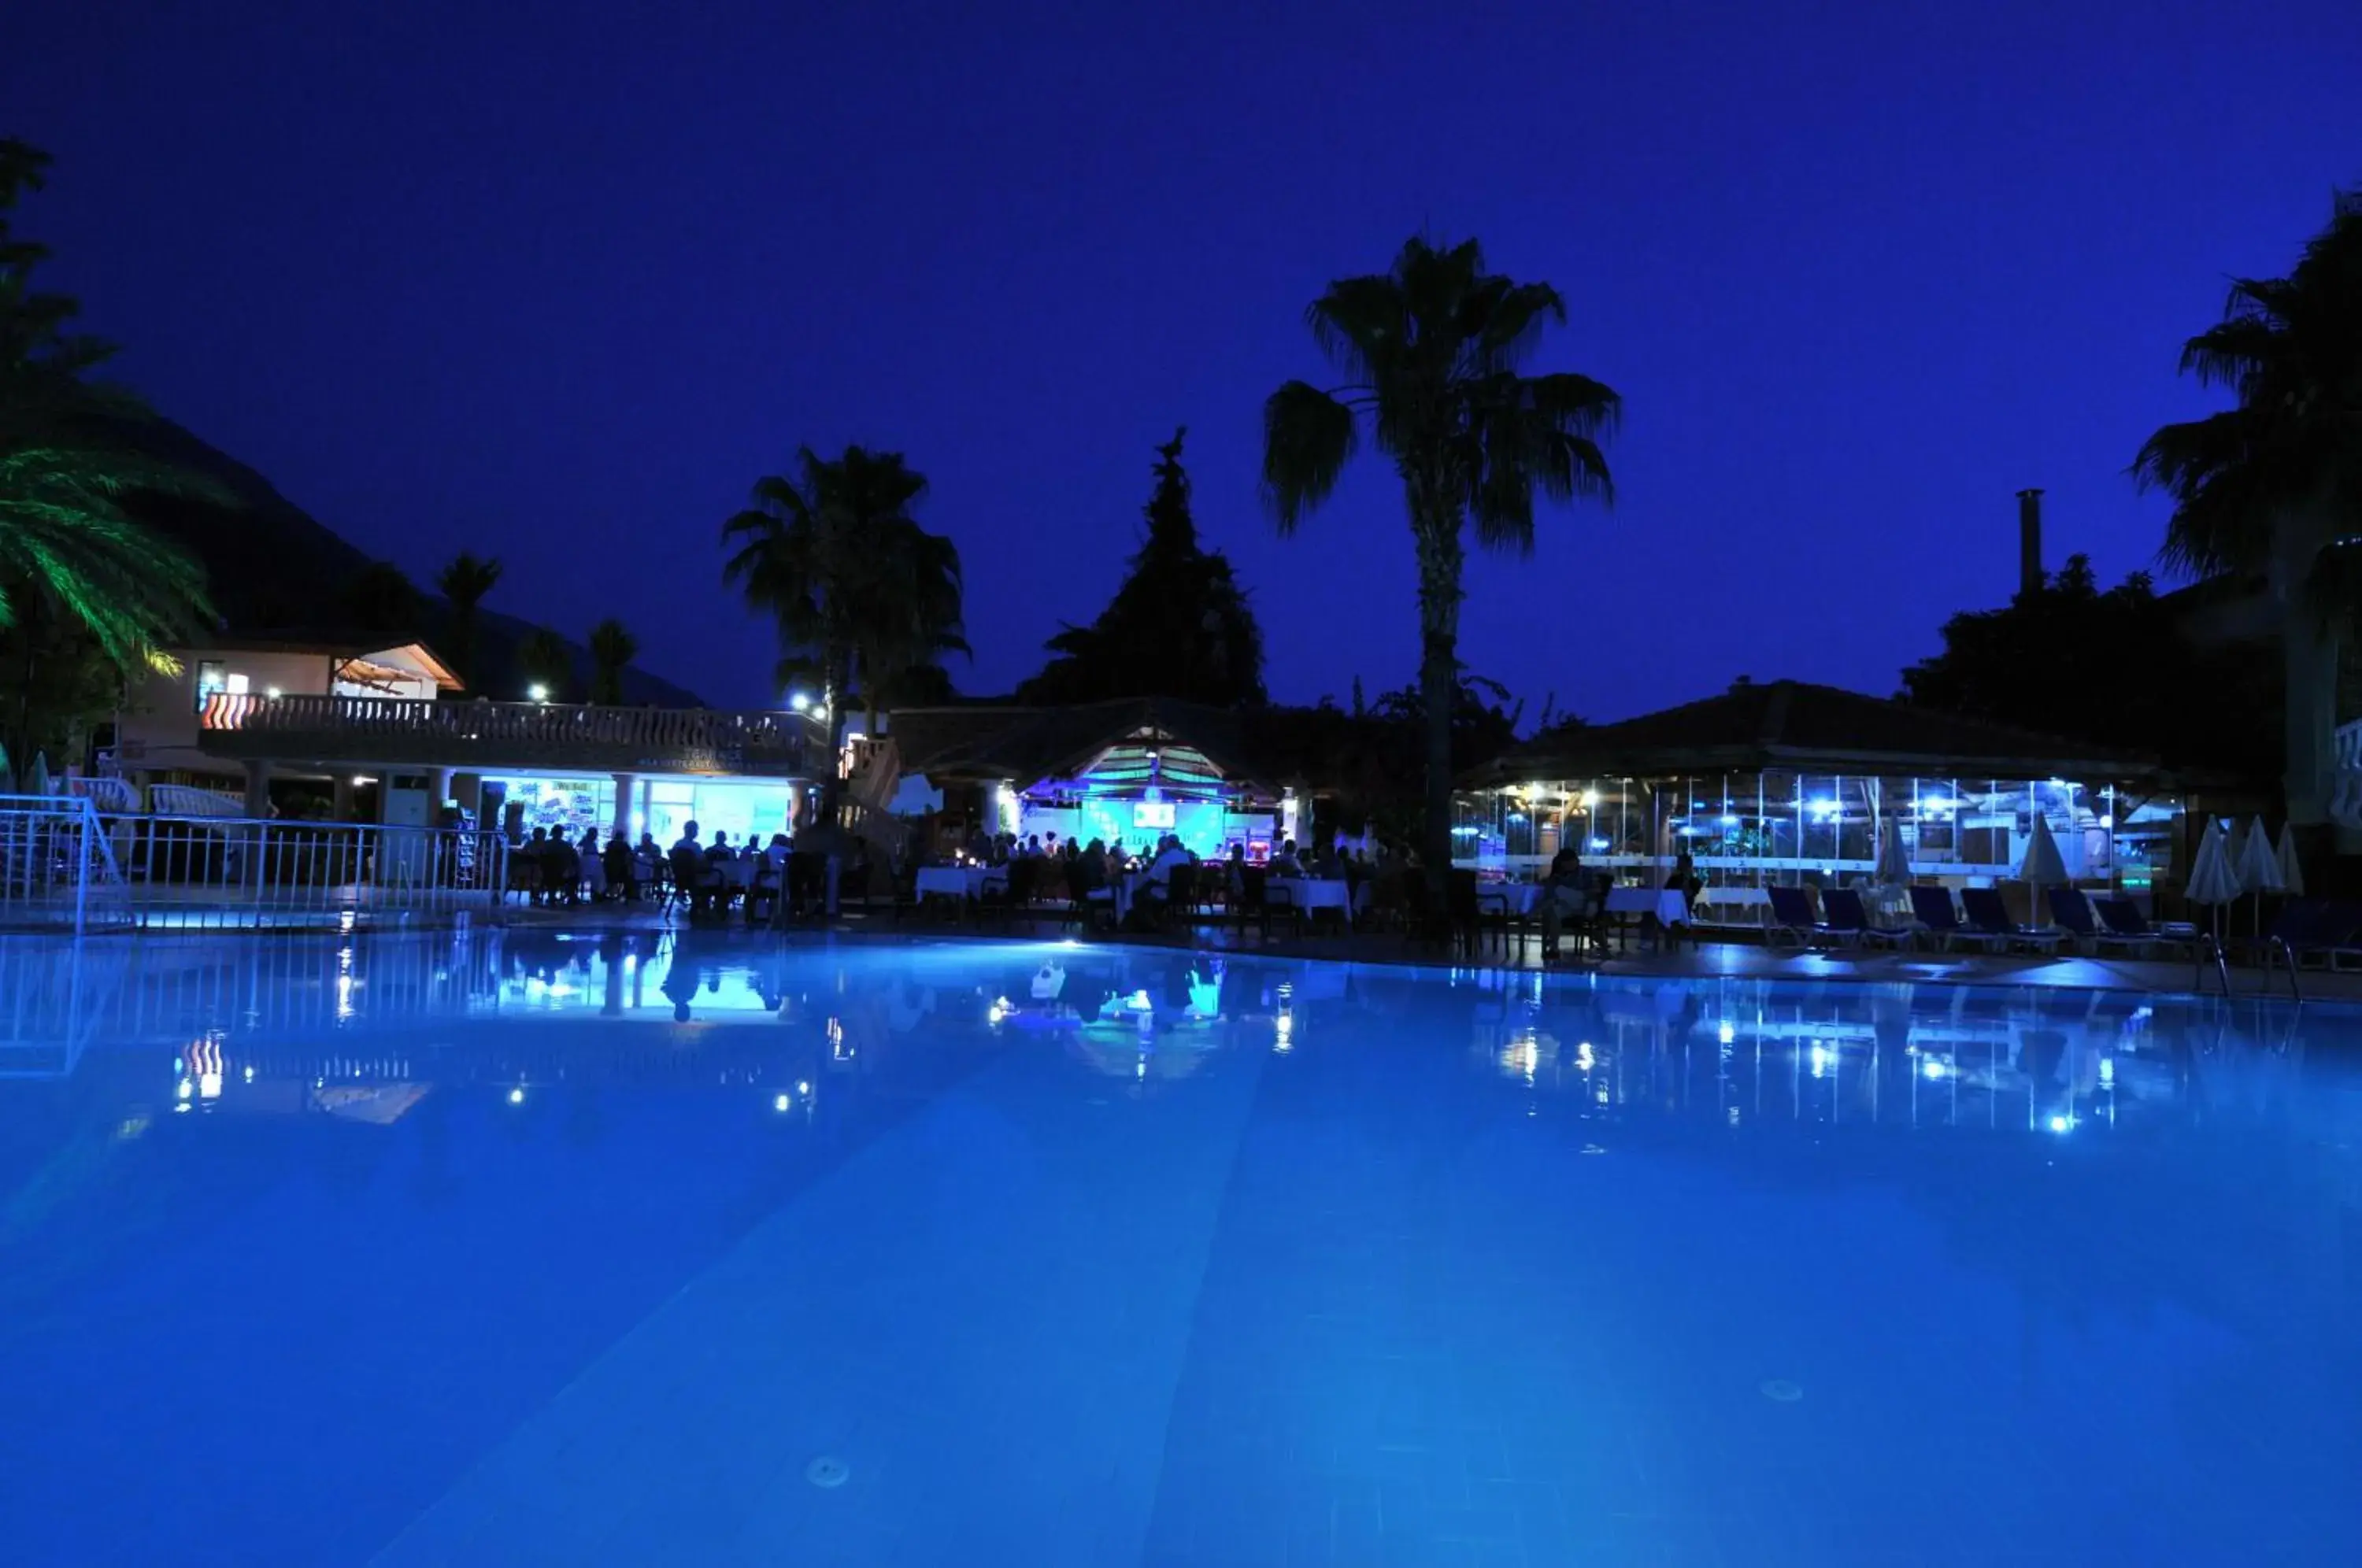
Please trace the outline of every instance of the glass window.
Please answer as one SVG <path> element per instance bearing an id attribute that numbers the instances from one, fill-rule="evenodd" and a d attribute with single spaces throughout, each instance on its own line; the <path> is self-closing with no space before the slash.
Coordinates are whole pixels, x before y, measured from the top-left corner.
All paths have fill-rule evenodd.
<path id="1" fill-rule="evenodd" d="M 202 660 L 197 663 L 194 696 L 194 710 L 202 714 L 209 698 L 215 692 L 226 690 L 226 666 L 222 660 Z"/>

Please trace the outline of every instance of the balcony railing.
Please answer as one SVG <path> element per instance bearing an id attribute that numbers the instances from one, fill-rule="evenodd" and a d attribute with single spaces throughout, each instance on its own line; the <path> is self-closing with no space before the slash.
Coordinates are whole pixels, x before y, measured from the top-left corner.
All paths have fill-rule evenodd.
<path id="1" fill-rule="evenodd" d="M 202 745 L 211 754 L 239 758 L 441 766 L 458 768 L 510 766 L 786 776 L 800 772 L 811 739 L 811 721 L 789 712 L 461 701 L 445 701 L 370 697 L 214 693 L 201 713 Z"/>

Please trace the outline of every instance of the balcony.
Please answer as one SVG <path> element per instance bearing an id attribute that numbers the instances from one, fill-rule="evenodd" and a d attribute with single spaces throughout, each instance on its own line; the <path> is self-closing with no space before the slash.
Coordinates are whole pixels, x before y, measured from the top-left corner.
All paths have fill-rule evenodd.
<path id="1" fill-rule="evenodd" d="M 207 754 L 229 759 L 321 764 L 436 767 L 465 770 L 545 770 L 800 777 L 817 742 L 812 720 L 789 712 L 508 702 L 423 701 L 371 697 L 214 693 L 200 714 L 201 745 Z"/>

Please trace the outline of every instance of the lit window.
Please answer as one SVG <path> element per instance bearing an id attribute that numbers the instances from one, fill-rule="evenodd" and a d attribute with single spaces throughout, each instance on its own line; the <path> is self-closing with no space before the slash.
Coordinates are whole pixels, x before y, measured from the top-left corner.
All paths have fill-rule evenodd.
<path id="1" fill-rule="evenodd" d="M 212 694 L 226 690 L 225 666 L 221 660 L 202 660 L 197 663 L 194 699 L 194 710 L 201 713 Z"/>

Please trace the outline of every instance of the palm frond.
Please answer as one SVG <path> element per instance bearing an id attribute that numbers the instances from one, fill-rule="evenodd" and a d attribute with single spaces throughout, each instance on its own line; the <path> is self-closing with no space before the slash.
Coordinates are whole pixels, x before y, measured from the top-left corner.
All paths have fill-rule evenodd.
<path id="1" fill-rule="evenodd" d="M 1358 441 L 1352 409 L 1331 394 L 1297 380 L 1283 385 L 1265 403 L 1263 493 L 1282 534 L 1293 532 L 1307 513 L 1330 496 Z"/>

